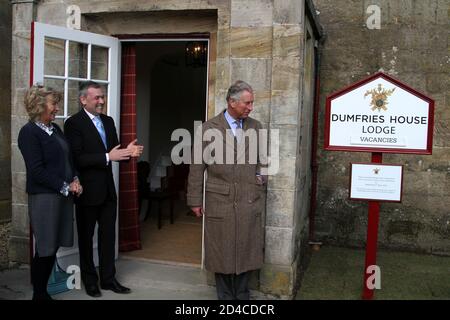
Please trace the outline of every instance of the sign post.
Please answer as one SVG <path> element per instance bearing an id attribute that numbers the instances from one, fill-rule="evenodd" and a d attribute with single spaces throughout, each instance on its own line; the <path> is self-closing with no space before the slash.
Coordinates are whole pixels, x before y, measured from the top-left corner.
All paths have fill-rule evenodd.
<path id="1" fill-rule="evenodd" d="M 368 286 L 368 281 L 369 275 L 367 271 L 370 265 L 376 265 L 377 245 L 378 233 L 379 219 L 379 215 L 380 201 L 369 201 L 368 206 L 368 226 L 367 230 L 366 253 L 365 259 L 364 278 L 364 287 L 362 299 L 369 300 L 373 299 L 374 289 L 370 289 Z M 372 163 L 382 163 L 382 153 L 372 153 Z"/>
<path id="2" fill-rule="evenodd" d="M 393 153 L 431 155 L 434 119 L 434 100 L 415 90 L 403 83 L 383 73 L 379 72 L 331 95 L 326 98 L 325 150 L 338 151 L 372 152 L 371 164 L 382 164 L 382 153 Z M 388 201 L 401 202 L 401 183 L 397 190 L 400 199 L 396 200 L 381 197 L 354 199 L 358 200 L 368 200 L 368 222 L 363 290 L 362 298 L 368 300 L 373 299 L 375 287 L 368 285 L 371 276 L 368 272 L 371 266 L 376 266 L 377 246 L 380 205 L 380 201 Z M 374 188 L 372 192 L 376 193 L 378 189 Z M 389 182 L 396 181 L 393 177 Z M 383 189 L 383 183 L 378 190 Z"/>
<path id="3" fill-rule="evenodd" d="M 377 241 L 379 221 L 379 210 L 381 201 L 390 202 L 401 202 L 402 197 L 403 173 L 403 166 L 382 164 L 382 153 L 372 153 L 372 163 L 351 163 L 350 186 L 350 200 L 368 200 L 368 222 L 364 282 L 363 299 L 372 299 L 375 288 L 379 289 L 380 270 L 376 264 Z"/>

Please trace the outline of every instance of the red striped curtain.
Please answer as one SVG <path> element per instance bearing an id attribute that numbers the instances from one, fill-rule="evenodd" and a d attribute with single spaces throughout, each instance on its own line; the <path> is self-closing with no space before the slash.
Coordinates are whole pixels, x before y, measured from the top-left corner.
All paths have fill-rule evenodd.
<path id="1" fill-rule="evenodd" d="M 123 252 L 141 249 L 138 196 L 137 169 L 137 158 L 132 158 L 127 162 L 120 162 L 119 187 L 119 251 Z M 122 147 L 125 147 L 137 137 L 136 104 L 136 47 L 134 43 L 122 43 L 122 49 L 121 104 L 120 127 L 120 139 Z"/>

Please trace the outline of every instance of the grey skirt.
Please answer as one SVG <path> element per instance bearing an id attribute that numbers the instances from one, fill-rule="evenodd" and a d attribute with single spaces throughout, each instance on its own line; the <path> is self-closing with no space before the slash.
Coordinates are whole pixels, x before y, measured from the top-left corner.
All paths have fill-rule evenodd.
<path id="1" fill-rule="evenodd" d="M 73 201 L 72 196 L 65 197 L 57 193 L 49 194 L 33 194 L 28 196 L 29 205 L 28 209 L 32 230 L 35 240 L 35 247 L 39 256 L 44 257 L 56 254 L 59 247 L 73 247 Z"/>

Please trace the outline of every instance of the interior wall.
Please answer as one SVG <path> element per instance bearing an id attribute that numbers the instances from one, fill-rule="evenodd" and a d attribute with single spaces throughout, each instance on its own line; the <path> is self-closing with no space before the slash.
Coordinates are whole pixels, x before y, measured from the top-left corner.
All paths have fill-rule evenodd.
<path id="1" fill-rule="evenodd" d="M 178 128 L 185 128 L 193 134 L 193 124 L 194 120 L 204 121 L 206 106 L 206 66 L 196 68 L 186 66 L 184 54 L 185 48 L 185 42 L 139 42 L 137 46 L 137 84 L 138 140 L 145 146 L 142 160 L 149 161 L 152 168 L 161 154 L 169 157 L 171 149 L 177 142 L 171 142 L 171 133 Z"/>

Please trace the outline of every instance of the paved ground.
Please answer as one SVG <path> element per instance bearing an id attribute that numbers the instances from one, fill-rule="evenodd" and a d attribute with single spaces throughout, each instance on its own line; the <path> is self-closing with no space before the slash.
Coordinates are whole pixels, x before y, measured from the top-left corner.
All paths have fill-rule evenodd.
<path id="1" fill-rule="evenodd" d="M 381 290 L 376 290 L 375 299 L 381 300 L 399 299 L 397 300 L 450 299 L 450 257 L 444 257 L 395 252 L 379 251 L 377 257 L 377 264 L 381 270 Z M 360 299 L 362 291 L 365 251 L 361 250 L 333 247 L 322 247 L 319 251 L 313 252 L 311 262 L 303 280 L 301 288 L 298 293 L 296 299 L 300 300 L 321 299 L 343 299 L 347 300 Z"/>
<path id="2" fill-rule="evenodd" d="M 215 287 L 207 285 L 207 277 L 206 273 L 198 268 L 160 264 L 132 259 L 119 259 L 116 265 L 118 272 L 117 278 L 122 284 L 132 288 L 132 293 L 125 295 L 116 294 L 110 291 L 102 291 L 102 298 L 92 298 L 86 295 L 84 290 L 73 290 L 58 294 L 52 297 L 58 300 L 91 300 L 95 299 L 102 300 L 212 300 L 216 299 Z M 21 268 L 0 272 L 0 299 L 16 300 L 25 299 L 31 299 L 32 293 L 32 288 L 29 282 L 29 269 L 27 265 Z M 251 291 L 251 295 L 252 299 L 266 299 L 267 297 L 258 292 Z"/>
<path id="3" fill-rule="evenodd" d="M 207 285 L 206 273 L 197 268 L 182 266 L 166 265 L 131 259 L 122 258 L 117 262 L 118 278 L 123 284 L 132 288 L 133 292 L 128 295 L 118 295 L 108 291 L 103 291 L 103 295 L 99 300 L 117 300 L 121 299 L 134 300 L 209 300 L 216 299 L 215 287 Z M 381 290 L 377 290 L 375 297 L 378 300 L 389 299 L 410 300 L 433 299 L 450 300 L 450 257 L 443 257 L 394 252 L 379 251 L 377 262 L 381 269 Z M 359 300 L 361 295 L 364 260 L 364 251 L 346 248 L 328 247 L 322 247 L 321 250 L 313 253 L 310 265 L 304 277 L 301 288 L 296 298 L 298 300 L 326 300 L 330 299 Z M 29 270 L 28 265 L 14 269 L 0 272 L 0 299 L 31 299 L 32 291 L 29 281 Z M 53 296 L 55 299 L 62 300 L 95 299 L 86 295 L 84 290 L 73 290 Z M 274 299 L 274 297 L 266 296 L 258 292 L 251 291 L 252 299 Z"/>

